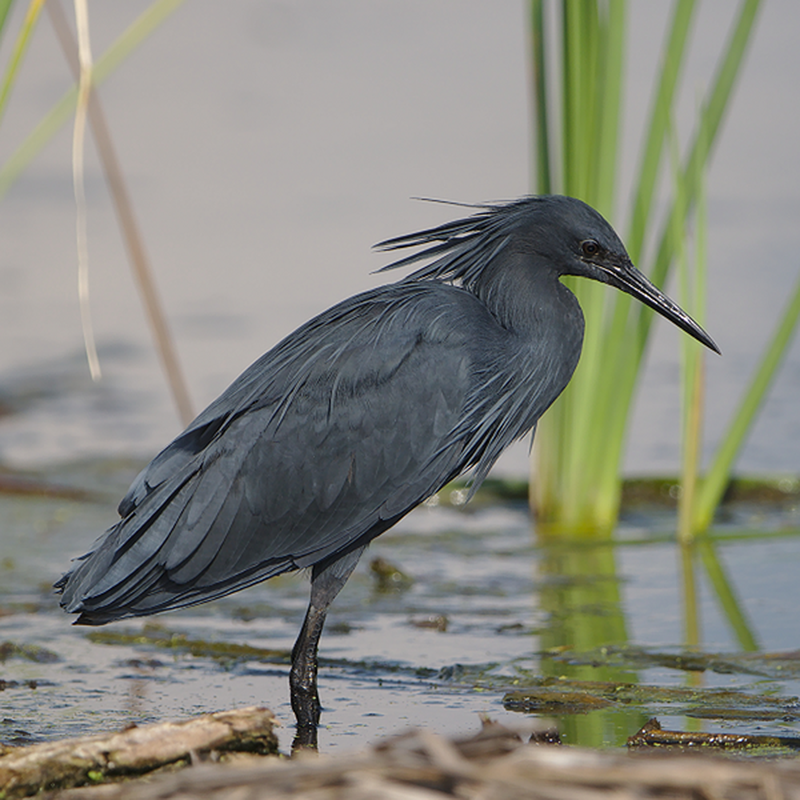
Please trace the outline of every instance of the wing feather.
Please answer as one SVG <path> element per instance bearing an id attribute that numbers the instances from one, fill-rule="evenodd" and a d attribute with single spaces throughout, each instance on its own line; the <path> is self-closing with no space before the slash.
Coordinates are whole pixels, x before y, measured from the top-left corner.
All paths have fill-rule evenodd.
<path id="1" fill-rule="evenodd" d="M 310 565 L 379 534 L 465 467 L 463 441 L 450 441 L 470 401 L 473 356 L 463 326 L 448 324 L 447 315 L 463 315 L 465 303 L 486 314 L 472 295 L 448 285 L 430 284 L 397 284 L 354 298 L 313 320 L 255 363 L 140 474 L 119 507 L 124 516 L 88 558 L 82 559 L 64 581 L 63 605 L 70 611 L 81 611 L 85 622 L 164 610 L 210 599 L 286 570 Z"/>

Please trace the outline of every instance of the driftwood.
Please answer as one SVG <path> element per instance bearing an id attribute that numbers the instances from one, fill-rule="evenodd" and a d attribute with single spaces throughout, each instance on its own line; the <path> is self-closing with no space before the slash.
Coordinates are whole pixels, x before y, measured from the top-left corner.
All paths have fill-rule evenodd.
<path id="1" fill-rule="evenodd" d="M 0 798 L 8 800 L 25 797 L 47 789 L 78 786 L 130 775 L 139 775 L 170 764 L 187 763 L 202 756 L 225 751 L 268 753 L 277 753 L 277 738 L 273 731 L 275 720 L 271 712 L 263 708 L 250 708 L 205 715 L 180 723 L 165 723 L 131 728 L 109 735 L 89 736 L 15 748 L 5 748 L 0 758 Z"/>
<path id="2" fill-rule="evenodd" d="M 657 719 L 652 718 L 635 734 L 627 739 L 627 747 L 670 747 L 686 749 L 693 748 L 715 748 L 743 753 L 759 749 L 763 752 L 769 748 L 800 751 L 800 739 L 796 737 L 787 737 L 771 735 L 737 734 L 675 731 L 663 729 Z"/>
<path id="3" fill-rule="evenodd" d="M 560 746 L 530 744 L 502 726 L 489 724 L 474 738 L 455 742 L 423 730 L 396 737 L 364 752 L 331 756 L 302 755 L 291 760 L 248 758 L 245 763 L 200 765 L 143 781 L 74 789 L 59 793 L 48 800 L 139 800 L 367 800 L 443 800 L 452 796 L 467 800 L 657 800 L 800 800 L 800 761 L 764 762 L 742 762 L 689 754 L 612 754 Z"/>

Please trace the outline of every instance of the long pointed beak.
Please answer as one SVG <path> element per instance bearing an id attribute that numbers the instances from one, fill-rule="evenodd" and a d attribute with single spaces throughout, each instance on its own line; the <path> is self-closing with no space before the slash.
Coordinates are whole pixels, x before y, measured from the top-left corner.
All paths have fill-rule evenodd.
<path id="1" fill-rule="evenodd" d="M 720 349 L 709 335 L 688 314 L 666 295 L 662 292 L 637 269 L 630 263 L 624 266 L 594 265 L 604 272 L 607 277 L 608 283 L 631 295 L 650 307 L 707 347 L 721 355 Z"/>

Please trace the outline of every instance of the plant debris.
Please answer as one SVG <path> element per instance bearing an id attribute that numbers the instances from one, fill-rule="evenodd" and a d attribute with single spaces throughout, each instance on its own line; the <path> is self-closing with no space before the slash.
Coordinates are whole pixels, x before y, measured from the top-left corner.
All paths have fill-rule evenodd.
<path id="1" fill-rule="evenodd" d="M 401 570 L 396 565 L 381 557 L 374 557 L 370 563 L 370 570 L 376 580 L 376 588 L 378 592 L 406 591 L 414 582 L 412 578 Z"/>
<path id="2" fill-rule="evenodd" d="M 698 732 L 693 730 L 689 732 L 664 730 L 656 718 L 648 721 L 638 732 L 629 738 L 627 743 L 629 747 L 675 747 L 684 749 L 697 748 L 716 748 L 740 751 L 756 749 L 763 751 L 768 749 L 800 751 L 800 738 L 779 736 Z"/>
<path id="3" fill-rule="evenodd" d="M 72 790 L 51 795 L 51 800 L 232 800 L 294 800 L 307 797 L 316 800 L 442 800 L 453 797 L 468 800 L 611 800 L 622 798 L 693 800 L 697 798 L 735 798 L 739 800 L 789 800 L 800 797 L 800 761 L 742 762 L 687 753 L 629 754 L 609 753 L 543 744 L 540 730 L 513 730 L 485 720 L 482 730 L 472 738 L 450 740 L 426 730 L 414 730 L 355 753 L 317 756 L 304 753 L 289 759 L 243 757 L 229 764 L 204 763 L 190 769 L 154 776 L 145 783 L 138 781 Z"/>
<path id="4" fill-rule="evenodd" d="M 31 644 L 19 645 L 13 642 L 8 641 L 0 642 L 0 664 L 11 658 L 20 658 L 37 663 L 55 663 L 61 660 L 60 656 L 54 652 L 41 646 Z"/>
<path id="5" fill-rule="evenodd" d="M 514 691 L 507 692 L 503 699 L 504 707 L 509 710 L 527 713 L 558 715 L 583 714 L 600 709 L 616 707 L 622 709 L 640 708 L 644 712 L 659 709 L 671 714 L 677 713 L 694 718 L 733 720 L 755 720 L 759 721 L 778 720 L 788 721 L 798 718 L 800 707 L 798 698 L 764 693 L 756 694 L 735 689 L 674 686 L 670 687 L 615 681 L 585 681 L 551 677 L 530 677 Z"/>
<path id="6" fill-rule="evenodd" d="M 87 634 L 87 638 L 94 643 L 113 645 L 145 645 L 188 653 L 196 657 L 207 657 L 225 661 L 255 659 L 280 663 L 289 663 L 291 655 L 290 650 L 280 649 L 259 648 L 245 644 L 229 642 L 215 642 L 199 639 L 192 639 L 181 633 L 174 633 L 156 623 L 149 623 L 138 633 L 127 633 L 109 630 L 93 631 Z"/>
<path id="7" fill-rule="evenodd" d="M 89 736 L 21 747 L 5 747 L 0 756 L 0 796 L 5 800 L 16 800 L 50 789 L 59 789 L 104 782 L 126 776 L 143 774 L 168 765 L 186 765 L 205 756 L 214 758 L 221 752 L 277 753 L 277 738 L 273 730 L 275 719 L 270 711 L 264 708 L 251 707 L 242 709 L 205 715 L 180 723 L 164 723 L 139 727 L 134 726 L 113 734 Z"/>

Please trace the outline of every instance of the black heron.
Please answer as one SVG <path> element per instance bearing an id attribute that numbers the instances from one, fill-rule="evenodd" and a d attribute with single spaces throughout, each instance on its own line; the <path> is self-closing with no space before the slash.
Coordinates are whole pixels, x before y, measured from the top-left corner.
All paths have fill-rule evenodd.
<path id="1" fill-rule="evenodd" d="M 310 604 L 293 652 L 289 686 L 298 728 L 313 740 L 320 713 L 317 685 L 317 649 L 327 611 L 369 543 L 455 477 L 473 468 L 473 493 L 507 445 L 530 431 L 568 383 L 579 360 L 585 321 L 577 299 L 558 279 L 572 274 L 607 283 L 639 299 L 714 351 L 720 351 L 702 328 L 633 266 L 619 237 L 599 213 L 578 199 L 546 195 L 483 207 L 471 217 L 380 243 L 384 251 L 423 245 L 423 249 L 384 268 L 390 269 L 425 260 L 427 264 L 401 280 L 346 299 L 303 325 L 254 363 L 139 474 L 118 507 L 121 518 L 57 584 L 65 611 L 79 613 L 77 624 L 98 625 L 126 617 L 146 615 L 209 601 L 291 570 L 311 569 Z"/>

